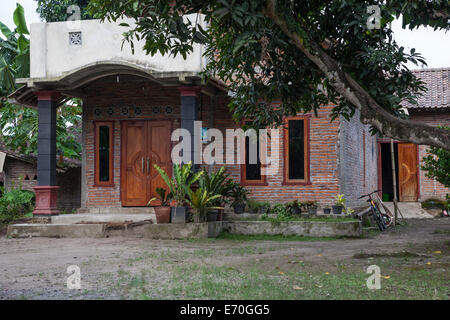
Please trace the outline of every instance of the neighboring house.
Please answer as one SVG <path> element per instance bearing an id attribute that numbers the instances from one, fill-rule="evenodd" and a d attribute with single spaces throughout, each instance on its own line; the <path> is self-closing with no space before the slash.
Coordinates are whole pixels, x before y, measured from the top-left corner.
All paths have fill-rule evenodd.
<path id="1" fill-rule="evenodd" d="M 33 155 L 25 155 L 9 150 L 0 141 L 0 155 L 4 158 L 3 167 L 0 167 L 0 181 L 6 190 L 19 187 L 32 191 L 37 183 L 37 158 Z M 71 211 L 80 207 L 81 179 L 81 163 L 77 161 L 65 159 L 65 167 L 61 166 L 57 168 L 56 178 L 57 184 L 61 187 L 58 199 L 58 206 L 60 210 Z"/>
<path id="2" fill-rule="evenodd" d="M 201 45 L 195 45 L 193 53 L 184 60 L 180 57 L 150 56 L 139 50 L 133 55 L 126 45 L 121 49 L 123 27 L 110 23 L 98 29 L 98 20 L 80 21 L 76 31 L 65 22 L 32 24 L 31 29 L 31 78 L 19 80 L 26 85 L 10 96 L 11 101 L 39 109 L 40 124 L 39 135 L 38 198 L 42 198 L 42 205 L 36 208 L 35 214 L 56 214 L 56 188 L 53 137 L 55 130 L 54 118 L 56 107 L 66 96 L 75 96 L 83 99 L 83 150 L 81 184 L 81 207 L 86 211 L 95 212 L 127 207 L 144 207 L 160 185 L 164 188 L 164 183 L 153 167 L 155 163 L 169 171 L 172 167 L 172 148 L 171 135 L 174 129 L 183 128 L 192 133 L 192 146 L 199 137 L 195 121 L 202 121 L 202 127 L 222 130 L 241 127 L 241 123 L 235 123 L 227 106 L 230 100 L 226 86 L 212 78 L 206 85 L 201 80 L 200 74 L 205 64 Z M 267 155 L 279 169 L 271 175 L 263 175 L 265 169 L 259 164 L 225 164 L 233 178 L 249 188 L 252 198 L 263 201 L 280 202 L 295 200 L 316 200 L 323 204 L 332 204 L 336 195 L 343 192 L 351 205 L 355 206 L 363 203 L 359 196 L 377 189 L 379 182 L 378 167 L 383 143 L 369 133 L 369 127 L 360 123 L 358 113 L 349 122 L 342 118 L 330 123 L 331 105 L 321 107 L 316 118 L 312 113 L 287 118 L 284 127 L 278 133 L 272 132 L 270 141 L 279 145 L 275 149 L 269 148 Z M 222 145 L 223 149 L 232 144 L 235 153 L 234 140 L 227 139 Z M 250 142 L 248 138 L 241 150 L 248 150 Z M 193 148 L 188 158 L 194 159 L 196 152 Z"/>
<path id="3" fill-rule="evenodd" d="M 450 126 L 450 67 L 448 68 L 443 68 L 414 70 L 415 75 L 425 82 L 428 90 L 425 94 L 418 99 L 418 105 L 414 106 L 406 104 L 410 119 L 417 121 L 424 122 L 431 125 Z M 419 169 L 410 171 L 417 174 L 417 188 L 412 190 L 416 190 L 415 198 L 421 201 L 431 198 L 436 198 L 445 199 L 446 194 L 450 194 L 450 189 L 432 179 L 426 178 L 423 170 Z M 399 178 L 401 182 L 409 188 L 411 179 L 409 179 L 409 166 L 407 170 L 407 159 L 400 168 L 400 173 L 404 172 L 404 179 Z M 423 163 L 422 158 L 426 156 L 428 147 L 422 145 L 417 147 L 417 157 L 413 157 L 418 160 L 420 165 Z"/>

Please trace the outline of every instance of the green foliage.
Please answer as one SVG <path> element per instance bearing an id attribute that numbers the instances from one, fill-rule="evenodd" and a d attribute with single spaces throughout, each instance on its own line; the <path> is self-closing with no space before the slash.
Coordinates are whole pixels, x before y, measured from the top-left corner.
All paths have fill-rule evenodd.
<path id="1" fill-rule="evenodd" d="M 157 198 L 155 197 L 150 199 L 147 205 L 148 206 L 154 201 L 157 199 L 160 201 L 161 204 L 159 205 L 164 206 L 169 206 L 170 201 L 172 198 L 172 194 L 168 192 L 166 196 L 166 189 L 162 188 L 156 188 L 156 192 L 158 195 L 158 197 Z"/>
<path id="2" fill-rule="evenodd" d="M 250 200 L 247 200 L 247 205 L 252 213 L 258 213 L 261 206 L 261 203 L 258 201 L 252 199 L 248 199 Z"/>
<path id="3" fill-rule="evenodd" d="M 4 107 L 0 109 L 0 128 L 3 133 L 2 139 L 7 147 L 12 150 L 19 150 L 24 154 L 37 154 L 38 124 L 38 115 L 37 110 L 25 107 L 4 103 Z M 56 145 L 57 153 L 66 157 L 76 159 L 80 159 L 82 150 L 81 146 L 76 137 L 80 135 L 81 131 L 79 124 L 81 120 L 81 104 L 72 105 L 66 104 L 58 108 L 56 128 L 57 133 L 56 138 Z"/>
<path id="4" fill-rule="evenodd" d="M 37 153 L 37 139 L 38 121 L 37 110 L 11 104 L 6 101 L 6 96 L 12 92 L 17 88 L 15 82 L 17 78 L 24 78 L 29 77 L 29 66 L 30 62 L 29 51 L 30 44 L 27 36 L 29 33 L 25 19 L 23 7 L 18 3 L 13 16 L 13 18 L 16 28 L 13 32 L 4 24 L 0 22 L 0 29 L 5 39 L 0 38 L 0 129 L 3 135 L 3 141 L 8 148 L 13 150 L 17 150 L 24 154 Z M 77 99 L 73 99 L 58 109 L 57 118 L 57 153 L 66 157 L 71 158 L 79 159 L 81 155 L 81 145 L 77 141 L 76 137 L 80 134 L 81 129 L 77 126 L 81 120 L 81 100 Z"/>
<path id="5" fill-rule="evenodd" d="M 18 3 L 13 14 L 13 21 L 16 26 L 15 30 L 10 30 L 4 23 L 0 22 L 0 30 L 4 37 L 4 39 L 0 37 L 0 104 L 4 101 L 4 96 L 16 89 L 15 78 L 24 78 L 29 76 L 30 61 L 29 50 L 29 40 L 28 38 L 29 32 L 26 24 L 23 7 Z"/>
<path id="6" fill-rule="evenodd" d="M 38 5 L 37 12 L 42 20 L 48 22 L 67 21 L 68 19 L 75 12 L 67 12 L 68 7 L 71 5 L 77 5 L 80 9 L 80 15 L 82 20 L 88 19 L 92 19 L 92 15 L 86 10 L 89 0 L 36 0 Z"/>
<path id="7" fill-rule="evenodd" d="M 224 205 L 231 193 L 232 183 L 225 167 L 221 167 L 218 171 L 209 173 L 204 169 L 202 174 L 199 180 L 199 187 L 207 191 L 209 195 L 221 195 L 214 200 L 214 205 Z"/>
<path id="8" fill-rule="evenodd" d="M 0 200 L 0 224 L 6 224 L 14 220 L 22 217 L 29 213 L 31 213 L 34 207 L 34 193 L 30 191 L 22 189 L 19 184 L 19 187 L 10 189 L 11 190 L 6 191 L 4 187 L 0 187 L 0 191 L 1 195 Z"/>
<path id="9" fill-rule="evenodd" d="M 158 165 L 154 164 L 155 168 L 161 176 L 168 187 L 171 194 L 177 205 L 180 207 L 184 205 L 186 201 L 186 196 L 192 185 L 193 184 L 198 181 L 201 176 L 204 172 L 199 170 L 197 173 L 192 173 L 192 164 L 190 161 L 188 164 L 184 164 L 181 166 L 177 164 L 174 164 L 173 169 L 173 178 L 169 177 L 167 173 L 161 168 Z"/>
<path id="10" fill-rule="evenodd" d="M 300 112 L 316 112 L 324 104 L 334 103 L 333 119 L 341 115 L 348 119 L 354 115 L 356 106 L 349 101 L 341 98 L 336 89 L 341 84 L 329 80 L 330 74 L 325 74 L 312 59 L 295 45 L 288 33 L 295 33 L 308 50 L 315 53 L 320 50 L 333 60 L 331 69 L 341 69 L 366 92 L 386 111 L 398 117 L 405 117 L 401 104 L 405 101 L 415 104 L 419 95 L 425 90 L 424 84 L 407 67 L 407 63 L 425 64 L 423 57 L 413 49 L 407 51 L 394 40 L 390 23 L 401 14 L 411 28 L 421 25 L 450 30 L 448 16 L 450 5 L 448 1 L 395 1 L 325 0 L 303 1 L 282 0 L 274 1 L 276 14 L 285 26 L 284 30 L 265 9 L 270 0 L 211 0 L 179 0 L 175 1 L 149 0 L 119 1 L 111 0 L 92 0 L 89 5 L 91 12 L 98 17 L 115 21 L 125 15 L 136 19 L 136 26 L 131 26 L 124 39 L 134 48 L 134 41 L 145 40 L 144 50 L 151 55 L 158 53 L 187 56 L 198 43 L 206 45 L 207 66 L 204 75 L 205 79 L 218 78 L 229 84 L 229 89 L 235 93 L 230 106 L 236 120 L 252 117 L 252 126 L 258 128 L 281 124 L 284 116 L 294 115 Z M 368 5 L 378 5 L 381 9 L 381 29 L 368 30 L 367 24 L 370 14 L 366 12 Z M 273 108 L 270 103 L 275 100 L 282 102 L 279 108 Z M 202 22 L 197 12 L 203 13 L 208 29 Z M 193 19 L 182 19 L 186 14 L 195 14 Z"/>
<path id="11" fill-rule="evenodd" d="M 236 204 L 240 204 L 244 203 L 247 199 L 249 192 L 246 188 L 241 185 L 233 180 L 229 180 L 230 182 L 230 196 L 232 200 L 232 205 Z"/>
<path id="12" fill-rule="evenodd" d="M 194 209 L 194 213 L 197 214 L 197 218 L 201 220 L 209 209 L 222 209 L 222 207 L 212 205 L 213 201 L 221 197 L 221 194 L 209 194 L 208 190 L 201 188 L 196 189 L 194 193 L 190 188 L 186 188 L 186 190 L 188 197 L 186 200 L 190 206 Z"/>
<path id="13" fill-rule="evenodd" d="M 450 189 L 450 150 L 446 150 L 441 148 L 431 147 L 427 150 L 429 154 L 424 157 L 423 160 L 424 163 L 421 167 L 421 169 L 427 171 L 425 176 L 431 179 L 435 179 L 446 187 Z M 450 130 L 450 127 L 444 127 L 448 130 Z"/>

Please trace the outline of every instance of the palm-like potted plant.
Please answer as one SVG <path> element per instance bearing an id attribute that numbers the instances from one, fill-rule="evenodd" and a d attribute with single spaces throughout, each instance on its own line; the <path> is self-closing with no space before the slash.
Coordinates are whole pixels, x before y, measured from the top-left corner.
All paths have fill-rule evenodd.
<path id="1" fill-rule="evenodd" d="M 209 209 L 220 209 L 221 207 L 216 206 L 212 205 L 213 201 L 221 197 L 221 195 L 217 194 L 213 195 L 209 194 L 207 190 L 201 187 L 200 186 L 197 190 L 193 191 L 189 188 L 185 188 L 188 195 L 187 201 L 194 211 L 194 222 L 198 223 L 206 221 L 206 215 Z M 215 219 L 210 219 L 211 222 Z M 217 212 L 216 215 L 217 218 Z"/>
<path id="2" fill-rule="evenodd" d="M 197 181 L 203 173 L 203 171 L 199 171 L 195 173 L 192 172 L 192 163 L 190 162 L 181 166 L 177 164 L 174 164 L 173 169 L 173 176 L 171 179 L 166 172 L 156 164 L 154 166 L 161 176 L 169 189 L 172 196 L 172 198 L 175 202 L 175 207 L 172 208 L 171 213 L 171 219 L 172 223 L 185 223 L 187 211 L 185 206 L 186 202 L 187 190 L 190 190 L 191 186 Z"/>
<path id="3" fill-rule="evenodd" d="M 220 197 L 213 199 L 211 204 L 215 207 L 219 208 L 217 212 L 215 213 L 217 217 L 216 220 L 222 221 L 223 209 L 227 201 L 227 198 L 230 193 L 230 184 L 229 175 L 226 171 L 226 167 L 222 167 L 216 172 L 208 173 L 205 169 L 203 174 L 199 180 L 199 186 L 208 192 L 209 195 L 220 195 Z M 207 217 L 213 217 L 214 213 L 212 211 Z"/>
<path id="4" fill-rule="evenodd" d="M 150 205 L 153 201 L 158 200 L 160 201 L 160 206 L 154 208 L 156 217 L 157 224 L 168 223 L 170 223 L 171 209 L 170 205 L 170 201 L 172 198 L 172 194 L 168 192 L 166 196 L 166 190 L 163 188 L 156 188 L 156 192 L 158 195 L 158 197 L 154 197 L 150 199 L 147 205 L 147 206 L 151 206 Z"/>

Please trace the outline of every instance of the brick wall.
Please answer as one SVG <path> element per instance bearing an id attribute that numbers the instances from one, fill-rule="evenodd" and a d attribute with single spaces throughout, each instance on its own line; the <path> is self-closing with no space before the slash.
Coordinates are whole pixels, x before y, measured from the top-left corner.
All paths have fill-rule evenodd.
<path id="1" fill-rule="evenodd" d="M 180 95 L 177 87 L 165 87 L 145 79 L 122 75 L 118 83 L 115 76 L 101 79 L 91 84 L 86 90 L 88 98 L 85 102 L 83 111 L 84 133 L 85 183 L 84 188 L 86 192 L 85 207 L 121 207 L 120 194 L 120 120 L 159 119 L 169 119 L 173 121 L 173 128 L 180 127 Z M 299 199 L 303 201 L 316 200 L 323 204 L 332 204 L 335 195 L 341 192 L 339 164 L 339 133 L 341 119 L 330 123 L 329 115 L 333 106 L 325 106 L 318 111 L 318 117 L 312 114 L 309 116 L 310 184 L 284 185 L 283 180 L 284 163 L 283 158 L 283 133 L 281 129 L 278 135 L 272 135 L 271 138 L 279 143 L 277 158 L 269 147 L 268 156 L 279 163 L 279 173 L 268 177 L 266 186 L 248 186 L 252 198 L 262 201 L 285 202 Z M 110 120 L 114 122 L 114 187 L 94 187 L 94 124 L 95 120 L 102 121 Z M 221 130 L 225 134 L 225 129 L 240 127 L 233 120 L 228 109 L 229 98 L 225 95 L 212 97 L 201 94 L 198 120 L 203 120 L 203 127 L 213 127 Z M 372 152 L 372 142 L 370 135 L 366 133 L 367 145 L 366 182 L 367 190 L 372 187 L 372 177 L 368 172 L 376 156 Z M 351 183 L 351 187 L 344 190 L 348 197 L 354 197 L 361 189 L 358 183 L 363 184 L 362 174 L 358 170 L 358 175 Z M 241 181 L 241 166 L 236 164 L 227 166 L 229 172 L 236 181 Z M 174 108 L 170 114 L 152 112 L 155 106 Z M 344 165 L 351 168 L 352 162 L 350 155 Z M 129 107 L 128 114 L 121 114 L 121 107 Z M 349 143 L 344 144 L 358 149 L 358 145 Z M 140 107 L 141 114 L 135 113 L 135 107 Z M 358 127 L 352 123 L 344 128 Z M 349 128 L 346 132 L 350 138 L 351 133 Z M 221 165 L 217 164 L 213 167 L 217 169 Z M 212 168 L 209 164 L 202 167 Z M 348 153 L 355 152 L 347 148 Z M 359 136 L 363 130 L 361 126 Z M 345 177 L 349 181 L 350 175 Z M 112 113 L 108 113 L 109 108 Z"/>
<path id="2" fill-rule="evenodd" d="M 420 192 L 419 197 L 419 201 L 423 201 L 430 198 L 436 198 L 445 199 L 446 194 L 450 193 L 450 188 L 447 188 L 433 179 L 426 178 L 424 170 L 419 169 L 419 186 Z M 435 126 L 440 125 L 445 125 L 450 126 L 450 112 L 418 112 L 410 111 L 410 117 L 412 120 L 421 121 Z M 428 147 L 420 144 L 419 149 L 419 159 L 422 166 L 422 159 L 428 154 L 427 151 Z"/>
<path id="3" fill-rule="evenodd" d="M 81 187 L 81 168 L 71 168 L 64 172 L 57 172 L 56 177 L 56 184 L 61 187 L 58 191 L 58 208 L 61 210 L 71 211 L 80 207 Z M 36 165 L 23 161 L 9 157 L 7 157 L 4 168 L 6 179 L 5 187 L 9 189 L 20 186 L 26 190 L 34 191 L 33 188 L 37 184 L 36 175 L 37 174 Z"/>
<path id="4" fill-rule="evenodd" d="M 372 136 L 369 130 L 370 126 L 362 124 L 359 119 L 360 115 L 358 110 L 354 116 L 348 121 L 341 117 L 341 123 L 339 135 L 340 155 L 339 169 L 340 175 L 340 191 L 346 196 L 348 206 L 359 206 L 365 203 L 365 199 L 357 199 L 362 195 L 377 190 L 377 140 L 376 136 Z"/>

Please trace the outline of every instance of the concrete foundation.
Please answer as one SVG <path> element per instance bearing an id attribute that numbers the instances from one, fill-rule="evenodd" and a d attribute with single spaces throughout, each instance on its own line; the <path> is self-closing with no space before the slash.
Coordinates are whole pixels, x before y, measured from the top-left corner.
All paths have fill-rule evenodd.
<path id="1" fill-rule="evenodd" d="M 275 223 L 263 221 L 244 221 L 234 222 L 230 221 L 224 223 L 222 230 L 233 234 L 250 235 L 258 235 L 265 234 L 269 235 L 298 236 L 327 237 L 345 236 L 354 237 L 362 237 L 362 226 L 359 221 L 325 222 L 294 221 Z"/>
<path id="2" fill-rule="evenodd" d="M 222 221 L 203 223 L 155 224 L 154 214 L 74 214 L 52 217 L 50 223 L 22 223 L 8 226 L 7 236 L 14 238 L 41 237 L 68 238 L 97 238 L 114 236 L 135 237 L 151 239 L 197 239 L 217 237 L 222 231 L 234 234 L 249 235 L 258 235 L 262 234 L 275 235 L 286 235 L 324 237 L 334 237 L 339 236 L 358 237 L 362 236 L 362 227 L 359 221 L 326 222 L 308 221 L 293 221 L 277 223 L 262 221 Z"/>

